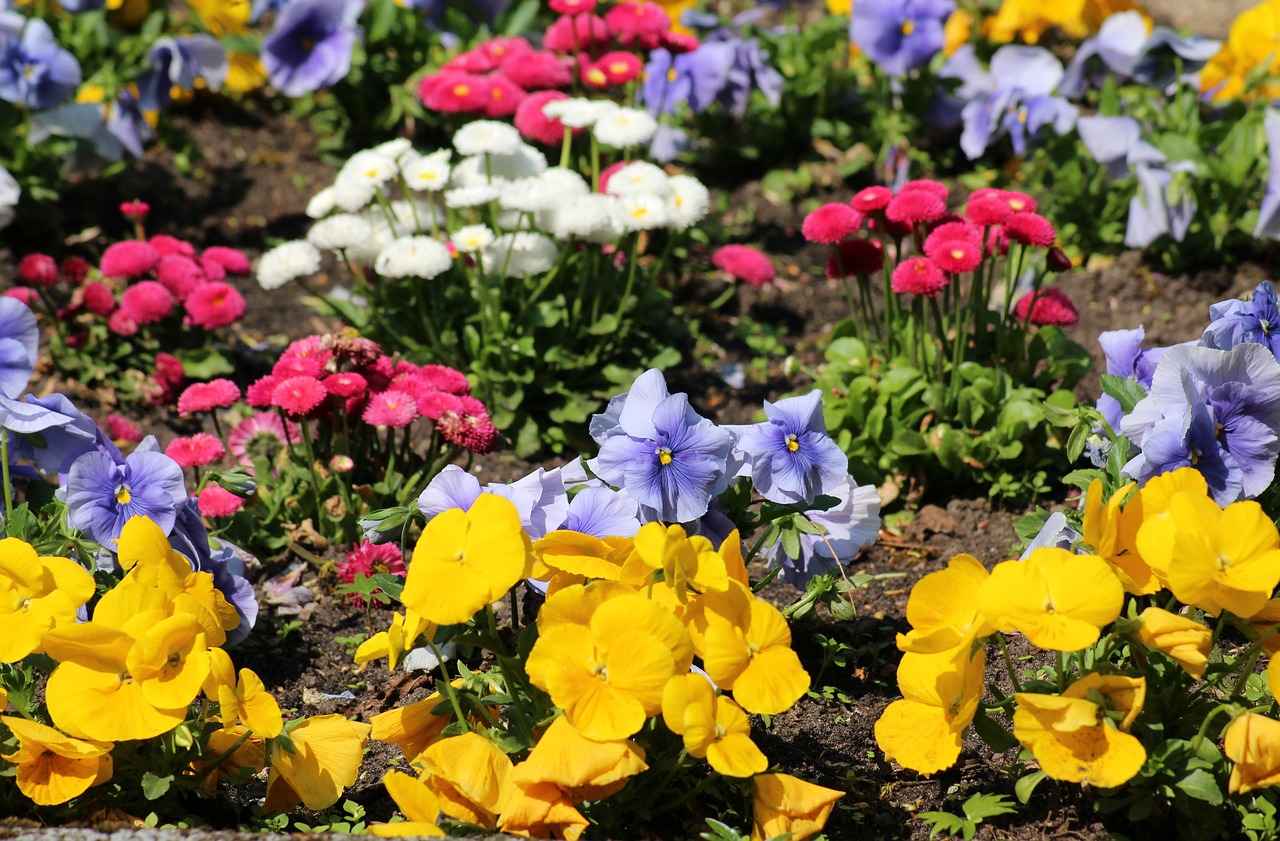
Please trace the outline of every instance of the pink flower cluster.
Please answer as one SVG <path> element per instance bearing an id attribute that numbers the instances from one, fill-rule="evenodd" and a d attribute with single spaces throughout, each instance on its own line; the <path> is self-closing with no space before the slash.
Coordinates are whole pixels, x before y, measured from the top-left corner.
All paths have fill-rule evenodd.
<path id="1" fill-rule="evenodd" d="M 896 192 L 877 185 L 858 192 L 848 204 L 828 203 L 811 212 L 803 221 L 802 234 L 809 242 L 834 245 L 826 267 L 827 276 L 834 279 L 875 274 L 884 269 L 884 242 L 892 242 L 900 255 L 905 241 L 914 241 L 919 255 L 899 260 L 890 277 L 894 293 L 935 297 L 949 286 L 957 276 L 975 271 L 986 257 L 1007 253 L 1010 243 L 1047 250 L 1050 270 L 1059 271 L 1070 263 L 1055 245 L 1056 231 L 1048 220 L 1036 213 L 1036 200 L 1023 193 L 990 188 L 975 190 L 969 197 L 963 214 L 948 212 L 949 189 L 944 185 L 931 179 L 907 182 Z M 1030 313 L 1030 323 L 1072 326 L 1079 320 L 1074 306 L 1060 290 L 1042 290 L 1034 306 L 1024 298 L 1014 311 L 1023 319 Z M 865 229 L 882 233 L 882 242 L 858 236 Z"/>
<path id="2" fill-rule="evenodd" d="M 401 429 L 422 418 L 433 421 L 442 438 L 477 454 L 490 451 L 497 442 L 498 434 L 483 403 L 470 395 L 470 386 L 462 372 L 442 365 L 418 365 L 386 356 L 373 341 L 342 335 L 316 336 L 297 340 L 288 347 L 269 374 L 250 385 L 244 398 L 251 407 L 280 410 L 291 418 L 320 419 L 339 411 L 372 427 Z"/>
<path id="3" fill-rule="evenodd" d="M 363 575 L 370 578 L 377 573 L 385 573 L 404 577 L 406 571 L 402 550 L 395 543 L 375 544 L 365 540 L 349 550 L 342 561 L 337 564 L 336 569 L 340 582 L 347 584 L 353 583 L 357 575 Z M 365 606 L 364 598 L 353 594 L 350 599 L 359 606 Z"/>
<path id="4" fill-rule="evenodd" d="M 543 114 L 541 109 L 551 100 L 567 98 L 560 90 L 573 85 L 575 75 L 587 88 L 604 89 L 615 88 L 637 80 L 643 72 L 643 60 L 639 54 L 662 46 L 673 53 L 690 52 L 698 47 L 698 39 L 672 32 L 670 21 L 662 7 L 652 2 L 628 2 L 616 4 L 602 16 L 595 14 L 596 0 L 553 0 L 550 7 L 561 16 L 544 33 L 542 50 L 520 37 L 497 37 L 455 57 L 421 82 L 418 94 L 428 109 L 442 112 L 478 114 L 491 118 L 514 117 L 514 124 L 527 139 L 549 145 L 560 144 L 564 135 L 564 124 Z"/>
<path id="5" fill-rule="evenodd" d="M 53 314 L 59 321 L 71 322 L 84 315 L 106 319 L 108 328 L 119 336 L 133 336 L 143 327 L 180 314 L 185 325 L 210 330 L 226 327 L 239 321 L 246 312 L 246 301 L 240 292 L 225 279 L 230 275 L 249 276 L 252 267 L 248 256 L 237 250 L 219 245 L 198 252 L 192 244 L 164 234 L 145 239 L 116 241 L 106 248 L 96 270 L 81 257 L 68 257 L 60 263 L 47 254 L 29 254 L 20 261 L 17 279 L 26 287 L 17 287 L 4 293 L 30 303 L 40 298 L 34 292 L 35 287 L 52 288 L 66 282 L 71 292 Z"/>

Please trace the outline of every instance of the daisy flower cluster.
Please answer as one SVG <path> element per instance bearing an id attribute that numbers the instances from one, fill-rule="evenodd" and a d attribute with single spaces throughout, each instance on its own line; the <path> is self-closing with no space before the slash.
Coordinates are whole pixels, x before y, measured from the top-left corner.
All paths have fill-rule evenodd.
<path id="1" fill-rule="evenodd" d="M 221 487 L 201 481 L 201 470 L 234 462 L 257 481 L 257 513 L 269 519 L 283 517 L 294 523 L 311 516 L 314 531 L 340 541 L 353 533 L 355 520 L 363 513 L 367 501 L 355 488 L 396 486 L 385 478 L 393 474 L 425 478 L 459 453 L 485 453 L 497 446 L 498 434 L 483 403 L 470 394 L 470 385 L 462 372 L 440 365 L 418 365 L 386 355 L 376 343 L 348 333 L 310 336 L 289 344 L 270 372 L 242 390 L 231 380 L 221 379 L 187 385 L 176 401 L 180 415 L 208 418 L 217 435 L 204 432 L 172 439 L 165 453 L 195 475 L 201 512 L 210 517 L 232 517 L 246 502 Z M 261 522 L 245 523 L 247 541 L 264 532 Z M 370 495 L 371 502 L 395 502 Z"/>
<path id="2" fill-rule="evenodd" d="M 670 303 L 656 285 L 678 240 L 709 212 L 708 188 L 691 176 L 670 173 L 646 160 L 602 161 L 598 144 L 584 170 L 552 163 L 507 123 L 478 119 L 459 128 L 450 148 L 423 153 L 400 139 L 354 154 L 306 209 L 315 220 L 305 240 L 290 241 L 264 254 L 256 268 L 259 283 L 271 290 L 295 281 L 311 291 L 311 276 L 330 258 L 345 263 L 355 281 L 351 293 L 327 296 L 327 309 L 365 336 L 406 348 L 412 357 L 475 372 L 482 392 L 489 395 L 500 381 L 568 383 L 616 350 L 624 354 L 613 361 L 639 369 L 649 358 L 625 359 L 637 347 L 653 347 Z M 621 133 L 642 137 L 653 129 L 649 115 L 606 102 L 566 99 L 547 109 L 622 146 Z M 644 341 L 627 348 L 626 337 L 639 334 Z M 589 390 L 607 393 L 605 381 Z"/>
<path id="3" fill-rule="evenodd" d="M 126 368 L 165 367 L 159 349 L 208 347 L 217 332 L 239 323 L 247 309 L 246 299 L 233 283 L 235 277 L 247 277 L 252 270 L 249 258 L 237 249 L 217 245 L 199 249 L 194 244 L 162 233 L 146 238 L 142 223 L 150 209 L 145 202 L 123 202 L 119 210 L 134 222 L 138 237 L 108 244 L 95 265 L 79 255 L 59 259 L 44 253 L 31 253 L 20 259 L 14 285 L 3 294 L 21 300 L 45 316 L 52 327 L 52 360 L 63 372 L 83 379 L 100 379 L 113 373 L 110 364 L 119 361 Z M 173 377 L 161 372 L 149 396 L 166 403 L 173 389 L 165 386 Z"/>

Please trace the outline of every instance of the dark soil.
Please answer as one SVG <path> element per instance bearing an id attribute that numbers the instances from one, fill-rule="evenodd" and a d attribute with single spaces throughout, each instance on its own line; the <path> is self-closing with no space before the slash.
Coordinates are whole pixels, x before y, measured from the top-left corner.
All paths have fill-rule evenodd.
<path id="1" fill-rule="evenodd" d="M 1012 794 L 1011 755 L 993 756 L 983 744 L 969 743 L 956 767 L 929 780 L 885 762 L 871 735 L 875 720 L 896 695 L 894 634 L 905 630 L 905 606 L 911 585 L 961 551 L 973 554 L 988 566 L 1018 554 L 1013 525 L 1023 511 L 994 510 L 980 493 L 966 498 L 929 500 L 900 538 L 889 534 L 854 565 L 876 578 L 857 594 L 858 619 L 844 623 L 821 617 L 796 623 L 794 644 L 814 680 L 813 692 L 790 712 L 756 724 L 758 743 L 777 767 L 848 792 L 827 827 L 831 839 L 926 839 L 930 827 L 912 816 L 931 809 L 959 813 L 963 799 L 978 791 Z M 178 120 L 201 155 L 194 167 L 180 171 L 171 154 L 158 147 L 114 181 L 84 181 L 61 206 L 69 231 L 100 224 L 120 200 L 139 197 L 152 203 L 151 231 L 262 252 L 275 240 L 306 232 L 305 201 L 331 178 L 335 168 L 315 155 L 305 124 L 256 108 L 221 105 L 195 109 Z M 789 366 L 781 355 L 743 389 L 730 388 L 716 368 L 703 368 L 692 358 L 670 375 L 673 390 L 688 390 L 696 407 L 713 420 L 732 423 L 750 420 L 764 398 L 775 399 L 805 387 L 804 366 L 816 363 L 830 328 L 844 310 L 843 297 L 820 273 L 824 256 L 806 247 L 797 233 L 803 209 L 770 205 L 754 183 L 733 192 L 733 207 L 750 206 L 749 238 L 784 256 L 779 282 L 767 289 L 744 289 L 724 311 L 704 317 L 710 356 L 721 365 L 750 363 L 753 355 L 737 328 L 743 319 L 777 328 L 799 366 Z M 326 595 L 327 582 L 315 581 L 318 604 L 298 628 L 288 631 L 284 617 L 269 617 L 236 655 L 237 663 L 257 670 L 284 707 L 302 715 L 336 712 L 366 720 L 379 712 L 420 698 L 432 690 L 430 678 L 414 673 L 389 673 L 381 663 L 358 671 L 340 637 L 354 638 L 369 632 L 365 612 Z M 1097 354 L 1099 331 L 1145 324 L 1150 344 L 1167 344 L 1196 338 L 1205 325 L 1209 303 L 1251 290 L 1265 274 L 1257 266 L 1164 278 L 1145 267 L 1136 253 L 1062 277 L 1058 284 L 1080 304 L 1081 322 L 1071 335 Z M 978 838 L 1107 838 L 1111 830 L 1144 837 L 1129 826 L 1101 824 L 1087 794 L 1074 787 L 1045 785 L 1027 807 L 981 826 Z M 249 315 L 242 326 L 246 342 L 280 342 L 331 327 L 291 292 L 264 293 L 250 278 L 236 281 L 249 300 Z M 377 820 L 389 817 L 391 806 L 378 781 L 397 751 L 375 744 L 352 794 Z M 484 481 L 504 481 L 526 474 L 533 466 L 498 453 L 479 462 Z M 824 665 L 823 651 L 834 639 L 854 650 L 845 666 Z M 145 415 L 150 430 L 173 435 L 178 419 L 158 409 Z M 799 594 L 781 586 L 769 589 L 771 600 L 786 605 Z M 79 393 L 94 406 L 107 407 L 112 396 Z M 1081 387 L 1081 396 L 1097 396 L 1097 373 Z M 373 611 L 373 631 L 386 626 L 388 611 Z M 11 268 L 19 255 L 0 253 L 0 269 Z"/>

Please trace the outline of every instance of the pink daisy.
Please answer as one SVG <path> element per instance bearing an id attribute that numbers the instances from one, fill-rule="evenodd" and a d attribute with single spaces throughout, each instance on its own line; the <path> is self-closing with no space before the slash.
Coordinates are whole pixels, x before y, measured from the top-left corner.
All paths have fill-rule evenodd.
<path id="1" fill-rule="evenodd" d="M 53 257 L 43 254 L 29 254 L 22 258 L 17 268 L 18 278 L 27 284 L 47 286 L 53 285 L 58 282 L 60 275 L 58 264 Z"/>
<path id="2" fill-rule="evenodd" d="M 104 252 L 100 262 L 100 271 L 105 277 L 128 278 L 141 277 L 155 268 L 161 256 L 156 249 L 146 242 L 135 240 L 127 240 L 111 244 Z"/>
<path id="3" fill-rule="evenodd" d="M 946 274 L 934 263 L 926 257 L 914 257 L 899 264 L 892 273 L 891 280 L 892 291 L 901 294 L 913 294 L 933 298 L 950 283 Z"/>
<path id="4" fill-rule="evenodd" d="M 134 284 L 124 291 L 120 300 L 120 310 L 138 325 L 143 325 L 160 321 L 172 313 L 176 303 L 173 295 L 159 281 L 145 280 Z"/>
<path id="5" fill-rule="evenodd" d="M 463 113 L 481 111 L 489 98 L 489 87 L 483 77 L 459 71 L 443 71 L 424 78 L 419 87 L 419 96 L 427 109 L 447 113 Z"/>
<path id="6" fill-rule="evenodd" d="M 206 433 L 198 433 L 188 437 L 176 438 L 166 447 L 165 454 L 184 468 L 192 468 L 207 465 L 217 461 L 226 454 L 226 449 L 219 439 Z"/>
<path id="7" fill-rule="evenodd" d="M 213 518 L 232 516 L 243 507 L 245 500 L 218 485 L 209 485 L 200 491 L 197 502 L 198 508 L 202 515 Z"/>
<path id="8" fill-rule="evenodd" d="M 303 416 L 317 408 L 327 396 L 327 392 L 320 380 L 310 376 L 295 376 L 280 380 L 272 391 L 271 404 L 294 416 Z"/>
<path id="9" fill-rule="evenodd" d="M 224 246 L 212 246 L 205 249 L 201 254 L 202 263 L 210 261 L 220 264 L 226 273 L 239 276 L 248 276 L 251 272 L 251 263 L 248 257 L 242 251 Z"/>
<path id="10" fill-rule="evenodd" d="M 1009 239 L 1024 245 L 1047 248 L 1053 245 L 1056 237 L 1056 232 L 1053 226 L 1048 220 L 1036 213 L 1023 211 L 1012 214 L 1004 223 L 1004 231 Z"/>
<path id="11" fill-rule="evenodd" d="M 669 31 L 663 34 L 661 41 L 661 46 L 674 55 L 678 55 L 696 51 L 701 46 L 701 42 L 696 35 L 689 33 L 681 33 L 673 31 Z"/>
<path id="12" fill-rule="evenodd" d="M 336 569 L 340 581 L 344 583 L 352 583 L 359 574 L 371 578 L 378 573 L 405 576 L 405 566 L 402 552 L 395 543 L 373 544 L 366 540 L 349 550 L 343 560 L 338 563 Z M 364 598 L 353 593 L 350 600 L 362 607 L 365 603 Z"/>
<path id="13" fill-rule="evenodd" d="M 562 16 L 546 29 L 543 38 L 543 45 L 547 49 L 562 53 L 572 53 L 576 51 L 591 51 L 594 47 L 611 43 L 611 31 L 603 18 L 594 14 L 579 14 L 570 16 Z"/>
<path id="14" fill-rule="evenodd" d="M 610 83 L 614 85 L 625 84 L 640 77 L 643 70 L 643 64 L 639 57 L 632 53 L 620 51 L 614 51 L 602 55 L 596 64 L 606 75 Z"/>
<path id="15" fill-rule="evenodd" d="M 616 35 L 619 42 L 624 46 L 634 46 L 646 51 L 658 48 L 663 34 L 671 29 L 671 20 L 661 6 L 647 0 L 638 2 L 621 3 L 610 8 L 604 17 L 606 24 Z"/>
<path id="16" fill-rule="evenodd" d="M 983 256 L 981 245 L 968 238 L 936 239 L 931 238 L 926 241 L 925 252 L 939 268 L 950 274 L 959 274 L 973 271 L 981 264 Z"/>
<path id="17" fill-rule="evenodd" d="M 861 213 L 866 214 L 885 209 L 893 197 L 893 192 L 888 187 L 880 186 L 872 186 L 863 189 L 854 195 L 850 203 L 853 208 Z"/>
<path id="18" fill-rule="evenodd" d="M 431 364 L 421 366 L 418 376 L 428 384 L 441 391 L 459 395 L 465 395 L 470 393 L 471 387 L 464 374 L 457 370 L 447 366 Z"/>
<path id="19" fill-rule="evenodd" d="M 360 397 L 367 393 L 368 389 L 367 379 L 355 372 L 342 372 L 327 376 L 322 381 L 326 389 L 330 394 L 344 398 Z"/>
<path id="20" fill-rule="evenodd" d="M 905 225 L 910 225 L 937 220 L 947 213 L 944 200 L 932 192 L 918 189 L 900 191 L 889 203 L 885 209 L 885 214 L 888 220 Z"/>
<path id="21" fill-rule="evenodd" d="M 971 197 L 966 206 L 966 213 L 975 224 L 988 227 L 1003 224 L 1013 212 L 1008 202 L 998 195 L 985 194 Z"/>
<path id="22" fill-rule="evenodd" d="M 193 291 L 184 303 L 192 324 L 210 330 L 226 327 L 239 321 L 245 315 L 247 304 L 241 293 L 229 284 L 221 281 L 207 283 Z"/>
<path id="23" fill-rule="evenodd" d="M 848 276 L 877 274 L 883 270 L 883 250 L 880 243 L 865 239 L 853 239 L 839 243 L 828 258 L 826 272 L 828 278 L 837 279 Z"/>
<path id="24" fill-rule="evenodd" d="M 122 310 L 118 309 L 111 313 L 108 319 L 107 326 L 110 331 L 117 335 L 126 337 L 136 335 L 139 329 L 139 325 Z M 18 290 L 10 290 L 10 292 L 14 292 Z"/>
<path id="25" fill-rule="evenodd" d="M 118 446 L 123 446 L 127 444 L 140 442 L 144 436 L 143 430 L 136 424 L 116 413 L 112 413 L 103 418 L 99 425 L 111 440 Z"/>
<path id="26" fill-rule="evenodd" d="M 943 184 L 935 180 L 923 179 L 909 181 L 902 185 L 901 190 L 923 190 L 931 193 L 944 201 L 949 197 L 950 190 Z"/>
<path id="27" fill-rule="evenodd" d="M 481 454 L 492 451 L 498 440 L 498 433 L 482 405 L 478 412 L 468 411 L 464 405 L 464 413 L 446 412 L 435 423 L 444 440 L 474 453 Z M 463 401 L 473 400 L 470 398 L 458 398 Z"/>
<path id="28" fill-rule="evenodd" d="M 151 209 L 149 204 L 143 201 L 137 200 L 122 202 L 119 206 L 119 210 L 126 218 L 135 219 L 140 219 L 144 218 L 149 214 Z"/>
<path id="29" fill-rule="evenodd" d="M 574 15 L 593 12 L 595 8 L 597 0 L 549 0 L 549 5 L 552 10 L 558 14 L 563 15 Z"/>
<path id="30" fill-rule="evenodd" d="M 1030 311 L 1030 323 L 1038 325 L 1053 325 L 1065 327 L 1073 327 L 1079 322 L 1079 315 L 1075 306 L 1065 294 L 1055 288 L 1049 288 L 1024 295 L 1015 305 L 1015 314 L 1020 319 L 1027 320 Z"/>
<path id="31" fill-rule="evenodd" d="M 1037 203 L 1034 198 L 1024 193 L 1016 191 L 1002 191 L 1002 196 L 1006 202 L 1014 212 L 1035 212 L 1037 209 Z"/>
<path id="32" fill-rule="evenodd" d="M 179 255 L 189 257 L 194 257 L 196 249 L 189 243 L 169 235 L 159 234 L 151 237 L 148 242 L 160 256 L 171 255 Z"/>
<path id="33" fill-rule="evenodd" d="M 442 391 L 433 391 L 422 394 L 418 401 L 418 409 L 422 416 L 432 420 L 437 420 L 447 413 L 462 414 L 463 409 L 461 400 L 458 396 Z"/>
<path id="34" fill-rule="evenodd" d="M 483 77 L 488 86 L 488 95 L 482 112 L 486 117 L 493 118 L 509 117 L 515 113 L 524 99 L 528 96 L 527 92 L 516 83 L 501 73 Z"/>
<path id="35" fill-rule="evenodd" d="M 777 272 L 769 258 L 758 250 L 749 246 L 733 244 L 721 247 L 712 257 L 712 263 L 737 279 L 754 286 L 763 286 L 776 278 Z"/>
<path id="36" fill-rule="evenodd" d="M 205 283 L 207 278 L 200 266 L 192 258 L 176 254 L 162 256 L 156 267 L 156 279 L 170 291 L 179 302 L 185 301 L 194 291 Z"/>
<path id="37" fill-rule="evenodd" d="M 272 395 L 281 378 L 271 375 L 266 375 L 248 386 L 245 395 L 246 404 L 255 408 L 266 408 L 272 405 Z"/>
<path id="38" fill-rule="evenodd" d="M 411 395 L 399 390 L 387 390 L 371 397 L 363 413 L 363 420 L 372 426 L 381 427 L 401 428 L 410 425 L 419 415 L 417 403 Z"/>
<path id="39" fill-rule="evenodd" d="M 255 458 L 274 464 L 279 455 L 291 444 L 300 442 L 300 432 L 296 424 L 290 421 L 287 436 L 284 423 L 277 414 L 270 412 L 259 412 L 240 422 L 228 435 L 228 446 L 232 455 L 241 466 L 253 467 Z"/>
<path id="40" fill-rule="evenodd" d="M 240 400 L 241 392 L 238 386 L 229 379 L 219 378 L 207 382 L 195 383 L 186 388 L 179 397 L 177 407 L 180 414 L 186 416 L 199 412 L 205 412 L 230 406 Z"/>
<path id="41" fill-rule="evenodd" d="M 842 203 L 828 203 L 811 212 L 803 219 L 802 234 L 807 241 L 818 243 L 835 244 L 860 229 L 862 222 L 862 215 L 850 206 Z"/>

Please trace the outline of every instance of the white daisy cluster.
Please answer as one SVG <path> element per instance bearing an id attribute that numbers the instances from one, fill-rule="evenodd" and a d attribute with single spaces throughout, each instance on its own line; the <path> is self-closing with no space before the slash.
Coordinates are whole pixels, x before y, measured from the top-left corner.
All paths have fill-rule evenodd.
<path id="1" fill-rule="evenodd" d="M 411 277 L 430 280 L 452 269 L 458 253 L 489 274 L 520 278 L 547 272 L 556 263 L 567 240 L 613 245 L 629 233 L 659 229 L 684 230 L 698 223 L 708 211 L 709 195 L 704 185 L 688 175 L 671 176 L 653 164 L 637 160 L 610 173 L 606 189 L 598 193 L 578 171 L 550 166 L 543 152 L 524 142 L 512 125 L 480 119 L 464 125 L 453 137 L 453 148 L 422 154 L 401 138 L 354 154 L 341 168 L 334 181 L 314 196 L 305 210 L 315 221 L 304 242 L 286 243 L 285 257 L 266 255 L 259 270 L 259 282 L 272 289 L 319 268 L 319 254 L 326 251 L 390 278 Z M 546 110 L 570 125 L 590 126 L 598 142 L 628 150 L 648 142 L 656 126 L 649 114 L 603 101 L 572 99 L 548 103 Z"/>

